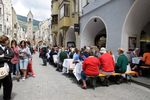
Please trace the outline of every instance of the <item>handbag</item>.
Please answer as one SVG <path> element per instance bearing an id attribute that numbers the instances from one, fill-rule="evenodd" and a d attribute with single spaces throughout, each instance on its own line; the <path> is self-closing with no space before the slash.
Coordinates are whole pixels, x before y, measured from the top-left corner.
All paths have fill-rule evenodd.
<path id="1" fill-rule="evenodd" d="M 9 71 L 9 65 L 6 63 L 5 62 L 3 67 L 0 67 L 0 79 L 4 79 L 7 75 L 8 77 Z"/>

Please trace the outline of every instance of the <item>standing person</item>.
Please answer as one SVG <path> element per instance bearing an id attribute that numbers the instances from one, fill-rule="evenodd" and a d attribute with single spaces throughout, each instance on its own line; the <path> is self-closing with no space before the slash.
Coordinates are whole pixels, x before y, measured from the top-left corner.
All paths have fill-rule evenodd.
<path id="1" fill-rule="evenodd" d="M 19 53 L 18 49 L 17 42 L 16 40 L 12 40 L 11 43 L 11 47 L 13 51 L 14 55 L 14 56 L 11 60 L 12 65 L 13 69 L 13 74 L 15 74 L 18 82 L 19 80 Z"/>
<path id="2" fill-rule="evenodd" d="M 25 42 L 27 43 L 27 47 L 28 47 L 31 53 L 31 56 L 29 56 L 29 61 L 27 69 L 27 76 L 28 76 L 30 72 L 32 76 L 35 77 L 35 74 L 33 70 L 32 63 L 32 54 L 34 53 L 33 50 L 32 46 L 31 45 L 30 41 Z"/>
<path id="3" fill-rule="evenodd" d="M 41 49 L 41 54 L 43 62 L 43 66 L 47 66 L 47 55 L 46 55 L 48 51 L 46 44 L 47 43 L 43 43 L 43 45 Z"/>
<path id="4" fill-rule="evenodd" d="M 12 57 L 13 57 L 13 53 L 10 47 L 9 48 L 9 43 L 10 41 L 8 37 L 4 35 L 3 35 L 1 36 L 0 37 L 0 56 L 1 54 L 0 61 L 0 67 L 4 66 L 4 63 L 9 63 L 7 64 L 11 65 L 9 64 Z M 9 66 L 10 71 L 8 75 L 9 76 L 4 77 L 6 78 L 0 79 L 0 86 L 3 85 L 3 99 L 6 100 L 10 100 L 11 99 L 12 87 L 11 71 L 11 66 Z"/>
<path id="5" fill-rule="evenodd" d="M 31 55 L 31 53 L 29 49 L 26 45 L 26 40 L 25 42 L 24 40 L 20 42 L 19 54 L 20 62 L 20 68 L 23 74 L 22 80 L 25 80 L 27 73 L 27 68 L 29 61 L 29 59 Z"/>

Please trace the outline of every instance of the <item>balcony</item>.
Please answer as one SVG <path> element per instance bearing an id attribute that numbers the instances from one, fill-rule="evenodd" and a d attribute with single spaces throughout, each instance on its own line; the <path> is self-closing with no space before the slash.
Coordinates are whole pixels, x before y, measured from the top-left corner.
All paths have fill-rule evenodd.
<path id="1" fill-rule="evenodd" d="M 70 21 L 71 21 L 70 17 L 62 17 L 64 18 L 60 19 L 59 24 L 59 28 L 69 27 L 71 23 Z"/>

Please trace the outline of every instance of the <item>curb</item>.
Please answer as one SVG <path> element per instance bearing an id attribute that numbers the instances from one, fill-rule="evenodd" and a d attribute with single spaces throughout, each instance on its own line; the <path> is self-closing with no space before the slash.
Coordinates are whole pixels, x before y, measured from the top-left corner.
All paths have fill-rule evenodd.
<path id="1" fill-rule="evenodd" d="M 132 82 L 145 87 L 149 89 L 150 89 L 150 85 L 137 81 L 133 79 L 131 79 Z"/>

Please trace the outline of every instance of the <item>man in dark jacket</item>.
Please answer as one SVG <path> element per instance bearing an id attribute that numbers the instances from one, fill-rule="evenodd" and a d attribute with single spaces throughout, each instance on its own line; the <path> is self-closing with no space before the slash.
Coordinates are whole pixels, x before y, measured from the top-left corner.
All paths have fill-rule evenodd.
<path id="1" fill-rule="evenodd" d="M 0 67 L 3 67 L 5 62 L 6 63 L 9 65 L 10 69 L 10 71 L 8 75 L 4 78 L 0 79 L 0 87 L 1 85 L 2 84 L 4 88 L 3 89 L 3 96 L 4 94 L 3 99 L 6 100 L 10 100 L 11 98 L 12 86 L 11 71 L 12 67 L 11 69 L 10 61 L 13 57 L 14 54 L 13 53 L 10 47 L 8 47 L 9 43 L 10 42 L 8 37 L 4 35 L 0 36 L 0 56 L 1 54 L 0 61 Z"/>
<path id="2" fill-rule="evenodd" d="M 43 66 L 46 66 L 47 64 L 47 56 L 46 55 L 48 51 L 46 44 L 47 43 L 43 43 L 42 49 L 41 52 L 43 54 L 41 54 L 43 62 Z"/>

